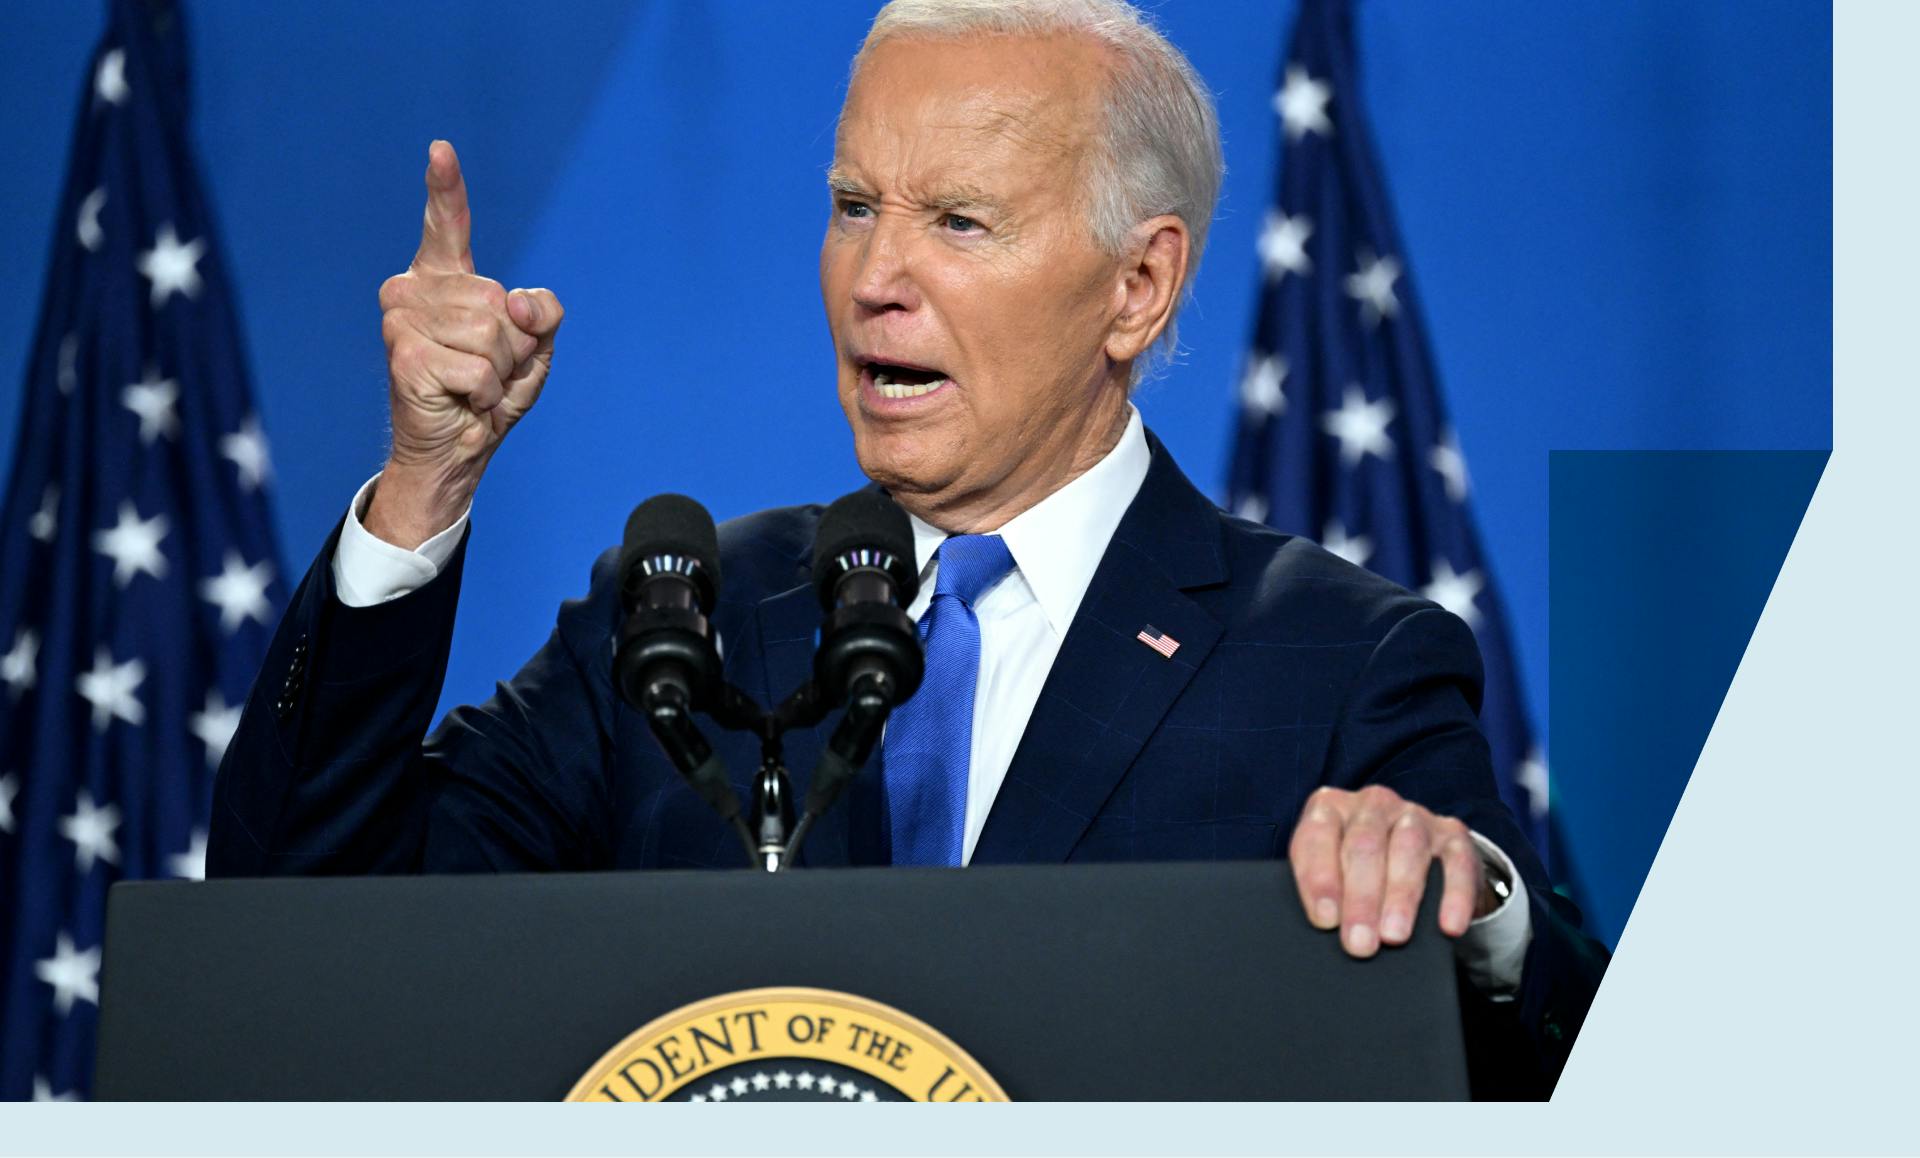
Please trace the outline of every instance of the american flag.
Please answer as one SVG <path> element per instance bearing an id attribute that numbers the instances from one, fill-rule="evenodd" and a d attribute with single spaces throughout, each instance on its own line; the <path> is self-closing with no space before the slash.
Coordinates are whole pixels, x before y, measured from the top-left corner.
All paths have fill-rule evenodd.
<path id="1" fill-rule="evenodd" d="M 1152 625 L 1148 625 L 1135 636 L 1141 642 L 1165 658 L 1171 659 L 1180 646 L 1180 642 L 1161 632 Z"/>
<path id="2" fill-rule="evenodd" d="M 202 877 L 212 779 L 284 598 L 265 492 L 269 455 L 247 384 L 236 316 L 187 143 L 185 36 L 173 3 L 115 0 L 84 83 L 0 530 L 0 924 L 0 1098 L 83 1098 L 90 1088 L 106 890 L 120 878 Z"/>
<path id="3" fill-rule="evenodd" d="M 1274 207 L 1267 213 L 1258 246 L 1264 276 L 1254 333 L 1239 385 L 1239 414 L 1228 499 L 1238 514 L 1312 537 L 1337 554 L 1420 593 L 1466 620 L 1476 634 L 1488 677 L 1480 722 L 1489 740 L 1501 792 L 1543 857 L 1547 854 L 1548 774 L 1522 701 L 1506 619 L 1468 508 L 1469 478 L 1461 446 L 1447 419 L 1422 323 L 1360 106 L 1350 4 L 1345 0 L 1303 0 L 1274 101 L 1281 153 Z"/>

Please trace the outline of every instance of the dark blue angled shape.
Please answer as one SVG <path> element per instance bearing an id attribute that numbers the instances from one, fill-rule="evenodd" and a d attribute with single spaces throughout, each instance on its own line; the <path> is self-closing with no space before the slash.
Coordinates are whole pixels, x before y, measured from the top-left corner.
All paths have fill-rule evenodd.
<path id="1" fill-rule="evenodd" d="M 1559 756 L 1561 824 L 1574 850 L 1607 849 L 1611 871 L 1595 872 L 1582 855 L 1583 904 L 1596 934 L 1612 944 L 1622 932 L 1823 471 L 1830 452 L 1816 451 L 1556 451 L 1550 457 L 1551 717 Z"/>

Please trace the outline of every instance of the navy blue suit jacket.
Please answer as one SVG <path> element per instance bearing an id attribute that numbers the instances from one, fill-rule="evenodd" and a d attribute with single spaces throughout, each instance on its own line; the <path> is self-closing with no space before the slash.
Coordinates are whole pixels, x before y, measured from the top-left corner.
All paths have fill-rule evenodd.
<path id="1" fill-rule="evenodd" d="M 1497 1004 L 1463 993 L 1477 1094 L 1543 1095 L 1557 1074 L 1604 967 L 1605 951 L 1583 934 L 1498 795 L 1476 718 L 1482 675 L 1473 634 L 1456 616 L 1301 539 L 1225 514 L 1198 492 L 1152 436 L 1152 467 L 1100 564 L 1059 652 L 977 844 L 973 863 L 1240 859 L 1282 856 L 1302 803 L 1316 787 L 1383 784 L 1439 813 L 1457 817 L 1505 849 L 1528 882 L 1534 932 L 1519 1000 Z M 208 865 L 214 875 L 739 866 L 743 850 L 669 765 L 639 714 L 621 703 L 611 683 L 612 644 L 620 622 L 614 550 L 596 561 L 588 594 L 564 605 L 548 643 L 485 704 L 457 709 L 426 736 L 444 677 L 465 546 L 431 584 L 391 603 L 350 609 L 336 599 L 330 569 L 337 529 L 292 598 L 218 776 Z M 724 592 L 712 618 L 723 640 L 726 678 L 768 704 L 808 677 L 819 613 L 808 575 L 819 505 L 771 510 L 720 527 Z M 871 767 L 809 837 L 803 862 L 813 865 L 887 864 L 884 802 Z M 801 796 L 832 720 L 787 739 L 786 757 Z M 706 725 L 747 796 L 756 742 Z M 1166 659 L 1135 638 L 1149 623 L 1181 643 Z"/>

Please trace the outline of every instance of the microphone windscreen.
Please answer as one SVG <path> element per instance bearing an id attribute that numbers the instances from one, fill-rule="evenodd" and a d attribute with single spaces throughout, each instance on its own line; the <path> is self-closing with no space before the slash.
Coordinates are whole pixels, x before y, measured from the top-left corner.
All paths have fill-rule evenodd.
<path id="1" fill-rule="evenodd" d="M 901 607 L 911 603 L 919 588 L 912 526 L 906 513 L 893 499 L 876 488 L 863 488 L 840 498 L 825 511 L 816 533 L 813 567 L 814 586 L 824 608 L 833 606 L 833 586 L 846 569 L 841 560 L 863 553 L 891 575 Z M 891 565 L 876 560 L 891 559 Z"/>
<path id="2" fill-rule="evenodd" d="M 715 592 L 720 587 L 719 551 L 715 524 L 709 512 L 697 501 L 684 495 L 664 494 L 645 500 L 633 510 L 626 523 L 620 559 L 621 586 L 631 594 L 638 567 L 645 559 L 668 555 L 690 559 L 698 564 Z"/>

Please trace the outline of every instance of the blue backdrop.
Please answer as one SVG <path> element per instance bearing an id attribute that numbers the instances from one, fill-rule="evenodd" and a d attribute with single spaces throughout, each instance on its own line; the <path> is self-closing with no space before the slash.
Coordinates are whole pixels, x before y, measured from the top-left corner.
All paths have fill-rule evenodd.
<path id="1" fill-rule="evenodd" d="M 197 142 L 237 291 L 278 474 L 277 515 L 287 556 L 302 566 L 383 455 L 385 386 L 375 291 L 417 245 L 426 141 L 444 135 L 459 145 L 472 191 L 478 268 L 508 284 L 551 285 L 569 307 L 549 392 L 497 458 L 480 498 L 447 699 L 483 697 L 545 638 L 556 603 L 584 589 L 587 565 L 639 497 L 673 488 L 701 495 L 721 518 L 776 503 L 832 498 L 859 481 L 837 405 L 815 274 L 832 128 L 850 57 L 875 4 L 587 0 L 546 7 L 495 0 L 429 0 L 395 5 L 209 0 L 190 6 Z M 1369 0 L 1357 21 L 1365 95 L 1495 568 L 1510 604 L 1533 714 L 1547 731 L 1547 452 L 1551 449 L 1822 449 L 1830 444 L 1830 7 L 1782 0 L 1648 0 L 1593 6 Z M 1254 249 L 1274 164 L 1270 94 L 1293 4 L 1166 0 L 1154 10 L 1218 94 L 1230 169 L 1211 248 L 1183 327 L 1187 355 L 1139 398 L 1144 413 L 1197 482 L 1220 488 L 1257 276 Z M 9 163 L 0 202 L 0 421 L 13 422 L 72 117 L 104 6 L 81 0 L 29 0 L 0 41 L 0 144 Z M 1608 874 L 1609 833 L 1568 814 L 1569 842 L 1587 876 Z"/>

